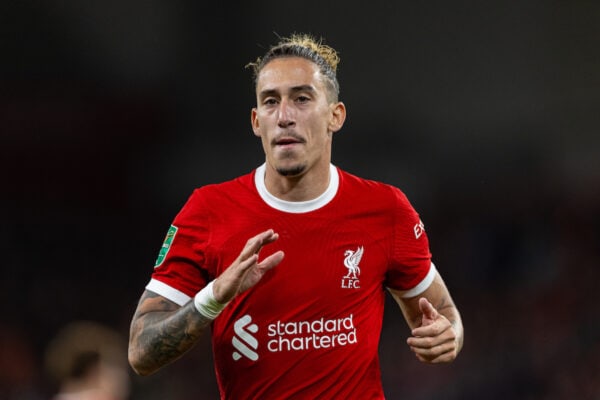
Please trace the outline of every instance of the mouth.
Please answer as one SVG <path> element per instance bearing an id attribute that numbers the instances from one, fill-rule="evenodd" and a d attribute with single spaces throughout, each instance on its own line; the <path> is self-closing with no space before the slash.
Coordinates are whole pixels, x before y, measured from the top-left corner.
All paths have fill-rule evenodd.
<path id="1" fill-rule="evenodd" d="M 298 144 L 303 144 L 305 141 L 301 138 L 296 135 L 284 135 L 286 136 L 281 136 L 273 140 L 273 145 L 277 147 L 289 147 Z"/>

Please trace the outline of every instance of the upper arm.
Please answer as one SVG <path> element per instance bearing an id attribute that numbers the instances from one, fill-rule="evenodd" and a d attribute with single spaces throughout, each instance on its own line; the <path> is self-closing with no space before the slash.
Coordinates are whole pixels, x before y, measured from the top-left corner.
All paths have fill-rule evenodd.
<path id="1" fill-rule="evenodd" d="M 182 306 L 146 289 L 141 298 L 131 324 L 128 355 L 129 361 L 134 370 L 141 375 L 148 375 L 178 358 L 187 351 L 195 344 L 202 333 L 210 324 L 211 320 L 203 317 L 196 309 L 192 301 Z"/>
<path id="2" fill-rule="evenodd" d="M 181 307 L 180 306 L 168 299 L 149 290 L 145 290 L 142 295 L 139 301 L 135 314 L 136 316 L 145 314 L 151 312 L 165 312 L 174 311 Z"/>
<path id="3" fill-rule="evenodd" d="M 159 319 L 166 317 L 176 310 L 180 308 L 180 306 L 164 297 L 157 294 L 149 290 L 145 290 L 142 295 L 138 303 L 136 310 L 132 319 L 131 330 L 131 338 L 143 328 L 143 324 L 140 324 L 141 320 L 146 316 L 152 315 Z"/>

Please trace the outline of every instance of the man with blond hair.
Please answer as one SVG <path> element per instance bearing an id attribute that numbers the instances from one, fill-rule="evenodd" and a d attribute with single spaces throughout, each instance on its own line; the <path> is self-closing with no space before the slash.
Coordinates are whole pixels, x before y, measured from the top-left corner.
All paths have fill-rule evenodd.
<path id="1" fill-rule="evenodd" d="M 230 181 L 196 189 L 171 225 L 131 324 L 129 362 L 138 374 L 148 375 L 183 355 L 210 326 L 216 373 L 222 399 L 342 398 L 383 399 L 378 353 L 386 288 L 397 302 L 412 332 L 407 343 L 418 359 L 427 363 L 453 362 L 463 345 L 463 330 L 460 315 L 441 276 L 433 264 L 424 225 L 404 194 L 393 186 L 357 177 L 331 164 L 332 136 L 343 127 L 347 109 L 339 99 L 339 85 L 335 74 L 339 60 L 336 50 L 307 35 L 292 35 L 269 49 L 264 56 L 249 64 L 254 73 L 257 104 L 250 113 L 253 132 L 262 142 L 266 162 L 250 173 Z"/>

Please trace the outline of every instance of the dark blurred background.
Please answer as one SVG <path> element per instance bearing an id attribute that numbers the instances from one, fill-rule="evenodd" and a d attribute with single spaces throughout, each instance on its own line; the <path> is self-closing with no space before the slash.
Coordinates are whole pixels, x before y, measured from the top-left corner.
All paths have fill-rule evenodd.
<path id="1" fill-rule="evenodd" d="M 1 254 L 0 399 L 47 399 L 57 388 L 43 367 L 45 348 L 61 327 L 74 320 L 95 320 L 118 330 L 126 340 L 131 317 L 170 223 L 194 187 L 229 179 L 253 169 L 263 160 L 262 148 L 249 127 L 250 109 L 255 103 L 250 71 L 243 67 L 281 37 L 299 31 L 316 34 L 340 52 L 341 97 L 348 109 L 347 123 L 334 140 L 333 163 L 355 174 L 397 185 L 408 195 L 427 227 L 434 259 L 461 310 L 466 330 L 465 349 L 455 364 L 429 367 L 416 361 L 404 343 L 409 331 L 394 304 L 388 303 L 381 343 L 383 383 L 388 399 L 600 399 L 600 295 L 600 132 L 600 3 L 592 1 L 467 2 L 313 1 L 285 3 L 266 0 L 232 5 L 223 2 L 135 0 L 65 1 L 3 1 L 0 7 L 0 250 Z M 192 353 L 150 378 L 132 377 L 130 399 L 217 399 L 208 337 Z"/>

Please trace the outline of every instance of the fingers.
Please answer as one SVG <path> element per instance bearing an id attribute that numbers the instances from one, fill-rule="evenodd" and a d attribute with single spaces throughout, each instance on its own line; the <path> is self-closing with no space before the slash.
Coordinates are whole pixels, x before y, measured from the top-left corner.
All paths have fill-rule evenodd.
<path id="1" fill-rule="evenodd" d="M 276 241 L 280 236 L 271 229 L 268 230 L 260 233 L 252 238 L 248 240 L 245 246 L 240 254 L 239 259 L 242 262 L 246 260 L 254 255 L 259 253 L 260 249 L 265 245 Z"/>
<path id="2" fill-rule="evenodd" d="M 416 356 L 419 361 L 432 364 L 452 362 L 455 359 L 457 354 L 455 345 L 452 343 L 447 343 L 436 347 L 438 348 L 424 350 L 422 349 L 412 349 Z"/>
<path id="3" fill-rule="evenodd" d="M 456 335 L 449 321 L 445 318 L 439 318 L 435 323 L 422 327 L 414 329 L 412 334 L 416 335 L 407 339 L 407 343 L 420 361 L 430 363 L 447 362 L 451 361 L 456 357 L 458 346 L 456 342 Z"/>
<path id="4" fill-rule="evenodd" d="M 265 272 L 269 270 L 277 265 L 283 260 L 284 256 L 284 255 L 283 251 L 277 251 L 277 252 L 267 257 L 256 266 L 261 270 Z"/>
<path id="5" fill-rule="evenodd" d="M 241 259 L 237 266 L 237 270 L 238 274 L 242 274 L 247 270 L 257 263 L 258 259 L 258 254 L 252 254 L 247 257 L 248 258 L 242 259 Z"/>
<path id="6" fill-rule="evenodd" d="M 407 338 L 407 343 L 420 361 L 428 363 L 434 363 L 449 362 L 455 359 L 458 353 L 458 346 L 456 333 L 448 319 L 439 313 L 435 307 L 425 298 L 420 298 L 418 303 L 421 314 L 421 326 L 413 329 L 412 332 L 413 337 Z"/>
<path id="7" fill-rule="evenodd" d="M 432 348 L 441 344 L 452 341 L 456 339 L 453 329 L 450 329 L 451 325 L 446 326 L 434 329 L 429 332 L 428 331 L 429 335 L 424 335 L 409 337 L 407 340 L 408 345 L 415 348 L 421 348 L 425 349 Z"/>
<path id="8" fill-rule="evenodd" d="M 437 317 L 438 316 L 438 312 L 437 311 L 429 301 L 425 298 L 420 298 L 419 301 L 419 307 L 423 316 L 423 318 L 430 321 L 434 321 Z"/>
<path id="9" fill-rule="evenodd" d="M 264 273 L 279 264 L 283 258 L 283 252 L 279 251 L 269 256 L 259 263 L 259 252 L 262 247 L 277 240 L 279 236 L 271 228 L 249 239 L 237 258 L 231 266 L 225 269 L 223 273 L 214 281 L 213 290 L 215 297 L 219 302 L 224 303 L 230 301 L 236 294 L 244 291 L 258 282 Z"/>
<path id="10" fill-rule="evenodd" d="M 270 255 L 258 263 L 258 253 L 263 246 L 273 242 L 278 239 L 278 235 L 271 230 L 269 230 L 260 234 L 249 240 L 246 247 L 240 256 L 242 260 L 246 251 L 256 251 L 247 258 L 239 263 L 238 268 L 241 274 L 247 274 L 249 270 L 254 268 L 256 273 L 261 277 L 264 273 L 279 264 L 283 259 L 284 255 L 283 251 L 278 251 Z"/>
<path id="11" fill-rule="evenodd" d="M 433 321 L 429 321 L 427 325 L 425 325 L 415 328 L 411 331 L 412 335 L 417 338 L 420 337 L 435 337 L 440 335 L 446 330 L 451 327 L 450 322 L 444 317 L 439 317 Z"/>

